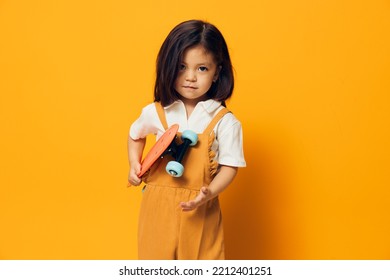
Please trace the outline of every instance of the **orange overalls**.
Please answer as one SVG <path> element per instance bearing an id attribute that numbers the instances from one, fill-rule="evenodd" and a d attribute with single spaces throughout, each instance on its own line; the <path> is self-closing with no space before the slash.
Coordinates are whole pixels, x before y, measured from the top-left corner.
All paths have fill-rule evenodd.
<path id="1" fill-rule="evenodd" d="M 155 163 L 144 178 L 146 185 L 143 195 L 139 217 L 138 250 L 139 259 L 153 259 L 157 260 L 166 259 L 180 259 L 189 260 L 204 259 L 209 260 L 224 259 L 224 242 L 221 212 L 218 197 L 211 200 L 192 211 L 182 212 L 179 202 L 188 202 L 197 196 L 202 186 L 208 186 L 217 171 L 218 163 L 213 160 L 215 154 L 210 148 L 215 138 L 213 128 L 222 117 L 229 111 L 224 107 L 212 120 L 202 134 L 198 134 L 198 141 L 196 145 L 189 148 L 182 162 L 185 169 L 182 177 L 174 178 L 165 171 L 166 164 L 173 158 L 166 156 Z M 165 130 L 168 128 L 164 110 L 160 103 L 156 103 L 157 112 Z"/>

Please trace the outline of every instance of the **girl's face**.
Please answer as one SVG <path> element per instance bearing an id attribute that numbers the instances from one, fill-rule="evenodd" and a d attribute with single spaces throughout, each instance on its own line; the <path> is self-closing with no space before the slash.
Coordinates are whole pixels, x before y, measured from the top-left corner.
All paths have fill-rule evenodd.
<path id="1" fill-rule="evenodd" d="M 185 51 L 175 83 L 175 89 L 179 94 L 183 102 L 189 102 L 193 103 L 206 100 L 207 98 L 206 94 L 210 88 L 213 82 L 217 80 L 220 68 L 215 62 L 212 54 L 205 51 L 205 50 L 201 45 L 190 48 Z"/>

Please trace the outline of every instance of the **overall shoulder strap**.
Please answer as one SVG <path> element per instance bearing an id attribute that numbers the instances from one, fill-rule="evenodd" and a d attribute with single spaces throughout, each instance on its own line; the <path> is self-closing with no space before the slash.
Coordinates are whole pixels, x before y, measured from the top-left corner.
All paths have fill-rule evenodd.
<path id="1" fill-rule="evenodd" d="M 218 121 L 222 119 L 222 117 L 226 114 L 231 112 L 226 108 L 225 107 L 219 111 L 211 121 L 207 127 L 204 131 L 203 133 L 207 135 L 211 133 L 215 126 L 218 122 Z"/>
<path id="2" fill-rule="evenodd" d="M 165 111 L 163 107 L 160 102 L 155 102 L 155 106 L 158 114 L 158 116 L 165 130 L 169 129 L 168 128 L 167 119 L 166 121 Z"/>

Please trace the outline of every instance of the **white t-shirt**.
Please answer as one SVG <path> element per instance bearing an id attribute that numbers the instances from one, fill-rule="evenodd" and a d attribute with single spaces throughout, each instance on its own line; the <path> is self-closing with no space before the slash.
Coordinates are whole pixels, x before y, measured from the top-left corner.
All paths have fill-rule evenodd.
<path id="1" fill-rule="evenodd" d="M 215 125 L 214 130 L 216 137 L 214 142 L 212 148 L 216 153 L 215 159 L 220 165 L 224 165 L 238 167 L 246 167 L 243 151 L 243 140 L 241 123 L 237 120 L 233 114 L 227 114 Z M 164 108 L 167 122 L 169 127 L 174 124 L 179 124 L 179 132 L 186 130 L 191 130 L 200 135 L 206 128 L 213 118 L 223 107 L 220 102 L 210 99 L 198 103 L 188 119 L 183 101 L 178 100 Z M 131 138 L 135 140 L 145 137 L 150 134 L 156 135 L 157 139 L 163 134 L 165 130 L 159 119 L 154 102 L 143 108 L 140 116 L 132 125 L 129 133 Z"/>

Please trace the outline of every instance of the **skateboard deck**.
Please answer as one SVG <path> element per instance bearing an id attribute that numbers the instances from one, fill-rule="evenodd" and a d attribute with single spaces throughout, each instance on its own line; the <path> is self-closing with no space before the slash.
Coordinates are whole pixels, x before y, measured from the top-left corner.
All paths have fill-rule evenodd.
<path id="1" fill-rule="evenodd" d="M 146 154 L 145 158 L 142 160 L 141 165 L 141 170 L 137 177 L 141 178 L 160 157 L 168 148 L 176 136 L 176 134 L 179 128 L 179 125 L 175 124 L 170 127 L 165 132 L 157 141 L 152 147 L 150 151 Z"/>

